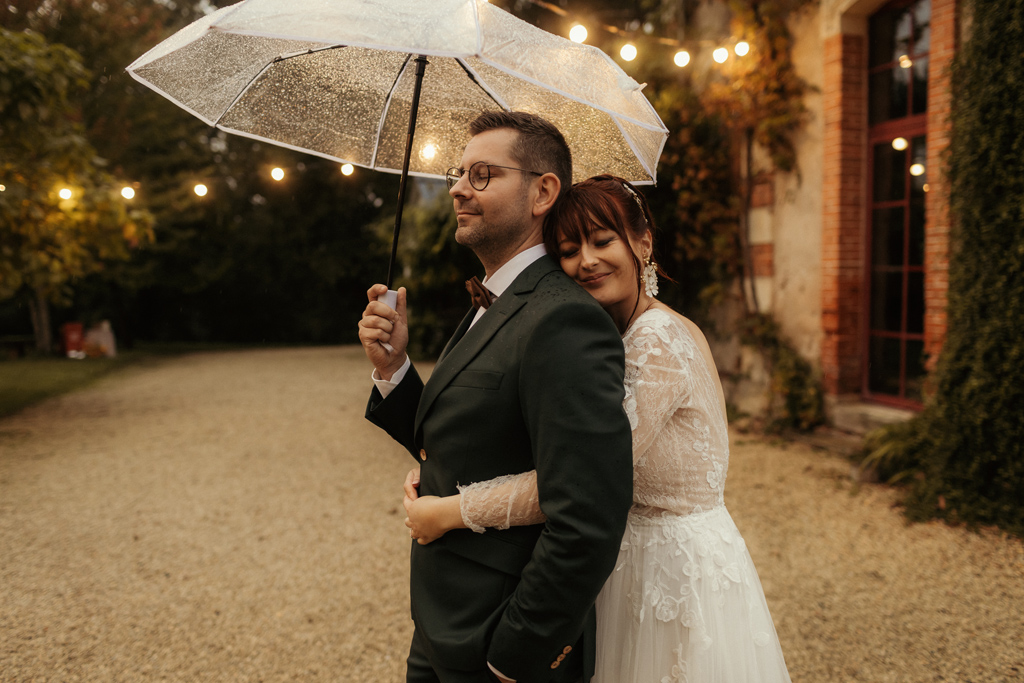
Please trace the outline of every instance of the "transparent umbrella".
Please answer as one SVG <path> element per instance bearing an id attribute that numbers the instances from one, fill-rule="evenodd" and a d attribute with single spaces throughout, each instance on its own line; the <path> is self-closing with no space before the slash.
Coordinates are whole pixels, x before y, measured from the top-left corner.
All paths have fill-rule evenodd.
<path id="1" fill-rule="evenodd" d="M 668 131 L 633 79 L 600 50 L 552 35 L 480 0 L 244 0 L 194 22 L 154 47 L 127 68 L 130 75 L 217 129 L 343 162 L 402 175 L 387 284 L 391 287 L 407 175 L 443 178 L 448 167 L 456 164 L 469 137 L 468 123 L 485 110 L 518 110 L 539 114 L 559 127 L 572 150 L 575 180 L 609 172 L 637 183 L 652 183 Z"/>

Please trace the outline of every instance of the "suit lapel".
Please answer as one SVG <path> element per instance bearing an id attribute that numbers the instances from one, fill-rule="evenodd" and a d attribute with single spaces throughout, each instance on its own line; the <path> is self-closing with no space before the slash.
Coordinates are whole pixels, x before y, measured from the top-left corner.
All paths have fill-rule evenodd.
<path id="1" fill-rule="evenodd" d="M 559 268 L 557 263 L 546 255 L 528 266 L 496 300 L 475 325 L 458 338 L 459 332 L 469 325 L 476 311 L 471 311 L 463 321 L 442 355 L 424 388 L 416 414 L 415 429 L 417 433 L 434 400 L 467 365 L 472 361 L 494 336 L 528 301 L 529 297 L 542 277 Z"/>
<path id="2" fill-rule="evenodd" d="M 463 337 L 470 326 L 476 315 L 477 309 L 474 307 L 466 314 L 455 332 L 438 358 L 437 364 L 440 364 Z"/>

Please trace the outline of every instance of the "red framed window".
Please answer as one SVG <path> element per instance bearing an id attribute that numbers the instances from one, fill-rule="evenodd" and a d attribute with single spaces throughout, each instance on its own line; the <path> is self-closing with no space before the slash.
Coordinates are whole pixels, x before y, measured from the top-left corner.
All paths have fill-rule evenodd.
<path id="1" fill-rule="evenodd" d="M 921 406 L 924 373 L 924 335 L 925 289 L 924 277 L 925 195 L 928 191 L 926 157 L 928 61 L 931 7 L 930 0 L 894 0 L 869 19 L 869 143 L 870 195 L 867 220 L 864 326 L 865 336 L 862 379 L 862 391 L 866 398 L 911 407 Z"/>

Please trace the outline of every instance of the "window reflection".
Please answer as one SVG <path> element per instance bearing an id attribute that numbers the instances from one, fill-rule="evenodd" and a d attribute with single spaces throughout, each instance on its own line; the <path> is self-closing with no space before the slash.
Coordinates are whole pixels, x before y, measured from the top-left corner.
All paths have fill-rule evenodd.
<path id="1" fill-rule="evenodd" d="M 868 394 L 920 402 L 925 374 L 924 365 L 926 194 L 929 188 L 926 130 L 931 9 L 929 0 L 893 0 L 870 19 L 868 48 L 869 128 L 871 157 L 871 203 L 867 258 L 870 263 L 867 309 L 867 363 L 863 384 Z"/>

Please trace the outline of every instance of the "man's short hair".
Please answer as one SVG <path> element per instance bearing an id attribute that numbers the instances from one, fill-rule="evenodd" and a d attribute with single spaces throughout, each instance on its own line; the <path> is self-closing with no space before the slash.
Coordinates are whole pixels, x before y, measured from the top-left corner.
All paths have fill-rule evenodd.
<path id="1" fill-rule="evenodd" d="M 572 163 L 571 152 L 561 132 L 549 121 L 533 114 L 522 112 L 489 111 L 481 114 L 470 125 L 470 132 L 472 136 L 491 130 L 504 128 L 516 131 L 518 134 L 510 152 L 513 159 L 521 168 L 541 173 L 554 173 L 559 179 L 561 184 L 560 193 L 566 192 L 572 185 Z"/>

